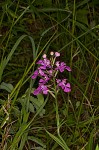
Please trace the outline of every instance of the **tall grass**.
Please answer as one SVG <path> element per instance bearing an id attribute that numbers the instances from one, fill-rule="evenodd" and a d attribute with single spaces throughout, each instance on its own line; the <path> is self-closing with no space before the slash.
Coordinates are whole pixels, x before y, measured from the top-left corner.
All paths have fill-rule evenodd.
<path id="1" fill-rule="evenodd" d="M 42 1 L 36 0 L 32 1 L 20 0 L 11 2 L 10 0 L 5 1 L 1 0 L 0 5 L 1 9 L 0 14 L 0 60 L 0 121 L 0 132 L 1 150 L 16 150 L 14 149 L 22 150 L 38 149 L 43 150 L 60 150 L 58 149 L 71 150 L 99 150 L 99 110 L 99 56 L 99 46 L 98 41 L 99 37 L 98 32 L 99 28 L 98 9 L 99 2 L 97 1 L 92 2 L 88 0 L 78 1 L 74 0 L 70 1 L 69 0 L 63 1 L 59 0 L 53 1 L 52 0 L 46 1 Z M 36 62 L 45 53 L 49 54 L 51 51 L 59 51 L 61 54 L 61 60 L 65 62 L 72 67 L 72 72 L 69 76 L 69 81 L 72 86 L 72 92 L 69 94 L 65 94 L 61 91 L 58 97 L 58 111 L 60 123 L 59 125 L 60 131 L 60 138 L 57 134 L 57 121 L 55 115 L 56 108 L 54 99 L 49 95 L 45 97 L 41 94 L 36 97 L 33 96 L 33 91 L 37 84 L 38 80 L 31 80 L 31 76 L 36 68 L 37 67 Z M 67 77 L 66 73 L 59 75 L 62 77 Z"/>

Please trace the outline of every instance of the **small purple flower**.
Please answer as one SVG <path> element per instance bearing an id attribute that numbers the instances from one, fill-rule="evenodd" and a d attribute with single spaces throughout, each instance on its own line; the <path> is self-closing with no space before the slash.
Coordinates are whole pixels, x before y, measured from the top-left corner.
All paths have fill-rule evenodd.
<path id="1" fill-rule="evenodd" d="M 40 69 L 42 68 L 38 68 L 38 71 L 41 76 L 45 76 L 45 73 Z"/>
<path id="2" fill-rule="evenodd" d="M 39 60 L 37 63 L 38 64 L 42 64 L 40 65 L 44 64 L 44 61 L 43 60 Z"/>
<path id="3" fill-rule="evenodd" d="M 68 66 L 66 66 L 66 63 L 57 61 L 56 64 L 56 68 L 54 69 L 61 71 L 59 72 L 64 72 L 65 69 L 69 71 L 71 71 L 71 68 Z"/>
<path id="4" fill-rule="evenodd" d="M 50 64 L 50 60 L 49 60 L 45 58 L 44 61 L 44 65 L 49 66 Z"/>
<path id="5" fill-rule="evenodd" d="M 35 79 L 38 75 L 38 70 L 36 70 L 31 77 L 33 79 Z"/>
<path id="6" fill-rule="evenodd" d="M 70 83 L 68 83 L 65 85 L 64 92 L 70 92 L 71 90 Z"/>
<path id="7" fill-rule="evenodd" d="M 43 85 L 41 85 L 36 89 L 34 90 L 33 94 L 36 95 L 40 94 L 41 93 L 46 94 L 44 95 L 48 94 L 48 90 L 47 86 Z"/>
<path id="8" fill-rule="evenodd" d="M 66 79 L 63 79 L 63 80 L 59 82 L 58 86 L 60 86 L 63 90 L 65 88 L 66 84 Z"/>
<path id="9" fill-rule="evenodd" d="M 58 71 L 63 72 L 66 68 L 66 64 L 63 62 L 61 62 L 57 61 L 56 64 L 57 68 L 56 66 L 56 70 L 60 70 Z"/>
<path id="10" fill-rule="evenodd" d="M 47 86 L 43 85 L 41 85 L 41 89 L 43 93 L 44 94 L 48 94 L 48 90 Z"/>
<path id="11" fill-rule="evenodd" d="M 50 78 L 47 77 L 49 76 L 45 76 L 44 79 L 40 79 L 39 81 L 39 85 L 43 85 L 47 83 L 48 82 Z"/>
<path id="12" fill-rule="evenodd" d="M 70 92 L 71 90 L 70 83 L 66 83 L 67 79 L 63 79 L 62 81 L 59 79 L 56 80 L 56 81 L 59 87 L 61 87 L 64 91 L 65 92 Z"/>
<path id="13" fill-rule="evenodd" d="M 41 87 L 39 86 L 38 88 L 34 90 L 33 94 L 36 95 L 40 94 L 41 92 Z"/>
<path id="14" fill-rule="evenodd" d="M 60 53 L 59 52 L 55 52 L 55 56 L 58 57 L 60 56 Z"/>
<path id="15" fill-rule="evenodd" d="M 39 80 L 39 85 L 43 85 L 46 84 L 46 80 L 42 79 Z"/>
<path id="16" fill-rule="evenodd" d="M 46 58 L 43 59 L 45 60 L 40 60 L 36 63 L 42 65 L 38 68 L 40 68 L 44 70 L 48 67 L 49 68 L 51 68 L 50 64 L 50 60 L 49 60 Z"/>

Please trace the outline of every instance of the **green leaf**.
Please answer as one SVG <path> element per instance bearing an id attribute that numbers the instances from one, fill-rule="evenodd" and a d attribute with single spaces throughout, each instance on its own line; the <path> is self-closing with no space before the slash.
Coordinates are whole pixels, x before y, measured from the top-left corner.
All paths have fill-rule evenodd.
<path id="1" fill-rule="evenodd" d="M 34 107 L 32 103 L 29 103 L 29 108 L 28 108 L 30 112 L 34 113 Z"/>
<path id="2" fill-rule="evenodd" d="M 38 93 L 37 98 L 32 97 L 34 96 L 30 96 L 30 100 L 35 108 L 36 108 L 36 111 L 38 111 L 40 107 L 44 104 L 44 98 L 42 94 L 39 94 Z M 44 116 L 42 115 L 45 114 L 45 109 L 42 109 L 40 113 L 39 114 L 40 116 Z"/>
<path id="3" fill-rule="evenodd" d="M 42 106 L 43 102 L 44 104 L 44 98 L 42 94 L 38 94 L 37 96 L 38 100 Z"/>
<path id="4" fill-rule="evenodd" d="M 78 21 L 87 25 L 88 25 L 88 17 L 87 19 L 88 10 L 85 9 L 81 10 L 83 9 L 79 9 L 77 12 L 76 17 L 77 21 Z"/>
<path id="5" fill-rule="evenodd" d="M 94 135 L 93 137 L 94 133 L 94 129 L 90 134 L 90 136 L 87 147 L 86 146 L 86 150 L 92 150 L 93 148 L 93 139 Z"/>
<path id="6" fill-rule="evenodd" d="M 95 150 L 99 150 L 99 148 L 98 143 Z"/>
<path id="7" fill-rule="evenodd" d="M 65 142 L 65 146 L 64 143 L 60 140 L 61 139 L 57 137 L 52 134 L 46 130 L 47 134 L 54 140 L 56 141 L 58 145 L 59 145 L 65 150 L 70 150 L 66 143 Z"/>
<path id="8" fill-rule="evenodd" d="M 17 15 L 11 10 L 7 8 L 7 11 L 11 17 L 16 18 L 17 18 Z"/>
<path id="9" fill-rule="evenodd" d="M 8 83 L 2 82 L 0 86 L 0 89 L 6 90 L 7 92 L 11 93 L 11 92 L 13 89 L 14 88 L 13 85 Z"/>
<path id="10" fill-rule="evenodd" d="M 11 144 L 10 150 L 14 150 L 19 142 L 23 134 L 26 130 L 28 126 L 28 124 L 21 124 L 21 125 L 13 140 Z"/>
<path id="11" fill-rule="evenodd" d="M 20 148 L 19 146 L 18 150 L 23 150 L 24 148 L 24 146 L 27 141 L 27 139 L 28 133 L 26 132 L 27 133 L 23 133 L 20 144 Z"/>
<path id="12" fill-rule="evenodd" d="M 28 136 L 28 140 L 30 140 L 38 144 L 44 148 L 46 148 L 46 146 L 40 139 L 33 136 Z"/>

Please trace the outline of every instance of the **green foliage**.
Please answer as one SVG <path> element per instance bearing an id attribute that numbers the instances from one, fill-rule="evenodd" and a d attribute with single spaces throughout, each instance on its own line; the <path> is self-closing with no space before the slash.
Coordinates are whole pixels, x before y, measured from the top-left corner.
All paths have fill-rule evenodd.
<path id="1" fill-rule="evenodd" d="M 50 150 L 69 149 L 74 150 L 78 149 L 87 150 L 99 150 L 99 112 L 99 62 L 99 15 L 98 10 L 99 0 L 82 0 L 77 1 L 73 0 L 72 1 L 66 0 L 67 1 L 59 0 L 28 0 L 15 1 L 7 0 L 6 1 L 0 0 L 0 7 L 1 8 L 0 15 L 0 128 L 0 135 L 1 145 L 0 149 L 11 150 L 20 149 L 18 150 L 31 149 Z M 31 80 L 31 76 L 35 68 L 37 67 L 36 62 L 45 53 L 50 53 L 50 51 L 59 51 L 61 54 L 61 60 L 72 66 L 72 72 L 69 76 L 69 81 L 72 85 L 72 91 L 68 96 L 61 92 L 58 96 L 58 117 L 55 116 L 55 100 L 50 96 L 45 97 L 41 94 L 34 98 L 33 91 L 37 85 L 38 79 L 34 80 Z M 60 78 L 67 77 L 66 73 L 60 74 Z M 60 129 L 60 134 L 56 134 L 58 129 Z M 57 121 L 60 121 L 58 126 Z"/>
<path id="2" fill-rule="evenodd" d="M 9 83 L 2 82 L 0 86 L 0 89 L 5 90 L 10 93 L 11 93 L 11 92 L 13 89 L 13 85 Z"/>

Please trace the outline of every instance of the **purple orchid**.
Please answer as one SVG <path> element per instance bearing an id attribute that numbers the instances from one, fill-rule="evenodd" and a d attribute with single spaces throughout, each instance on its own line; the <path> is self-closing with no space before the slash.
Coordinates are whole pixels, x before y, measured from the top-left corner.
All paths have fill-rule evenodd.
<path id="1" fill-rule="evenodd" d="M 58 79 L 58 86 L 60 86 L 63 90 L 65 88 L 66 80 L 67 79 L 63 79 L 62 81 Z"/>
<path id="2" fill-rule="evenodd" d="M 65 69 L 69 71 L 71 71 L 71 68 L 68 66 L 66 66 L 66 63 L 57 61 L 56 64 L 56 70 L 59 70 L 60 72 L 64 72 Z"/>
<path id="3" fill-rule="evenodd" d="M 45 76 L 44 79 L 40 79 L 39 81 L 39 85 L 43 85 L 47 83 L 50 79 L 48 76 Z"/>
<path id="4" fill-rule="evenodd" d="M 42 65 L 38 68 L 44 69 L 44 71 L 47 67 L 50 68 L 51 68 L 50 64 L 50 60 L 49 60 L 46 58 L 42 59 L 44 60 L 40 60 L 36 63 Z"/>
<path id="5" fill-rule="evenodd" d="M 48 90 L 47 86 L 43 85 L 41 85 L 36 89 L 35 89 L 33 93 L 34 95 L 38 95 L 38 94 L 42 93 L 46 95 L 48 94 Z"/>
<path id="6" fill-rule="evenodd" d="M 42 68 L 38 68 L 38 71 L 41 76 L 45 76 L 44 70 L 43 72 L 41 69 Z"/>
<path id="7" fill-rule="evenodd" d="M 59 70 L 60 72 L 64 72 L 65 68 L 66 68 L 66 64 L 63 62 L 61 62 L 57 61 L 56 64 L 56 70 Z"/>
<path id="8" fill-rule="evenodd" d="M 65 92 L 70 92 L 71 90 L 70 83 L 66 83 L 67 79 L 62 79 L 64 80 L 57 79 L 56 81 L 59 87 L 61 87 L 64 91 Z"/>
<path id="9" fill-rule="evenodd" d="M 68 83 L 65 85 L 64 92 L 70 92 L 71 90 L 71 88 L 70 83 Z"/>
<path id="10" fill-rule="evenodd" d="M 56 61 L 57 57 L 61 56 L 59 52 L 52 52 L 50 53 L 51 57 L 52 58 L 48 59 L 46 54 L 42 55 L 43 59 L 38 61 L 37 64 L 39 64 L 39 65 L 38 69 L 34 72 L 31 78 L 34 79 L 38 76 L 39 78 L 40 76 L 39 84 L 38 88 L 34 90 L 33 94 L 36 95 L 41 94 L 39 93 L 48 94 L 48 91 L 50 91 L 50 94 L 53 87 L 51 87 L 56 85 L 57 92 L 58 92 L 60 87 L 65 93 L 66 91 L 66 93 L 71 91 L 71 88 L 70 83 L 67 82 L 67 79 L 56 79 L 55 81 L 55 77 L 56 78 L 58 73 L 60 72 L 64 72 L 65 70 L 70 71 L 71 71 L 71 68 L 68 66 L 66 66 L 66 63 L 58 61 Z M 54 83 L 55 82 L 57 83 Z"/>

